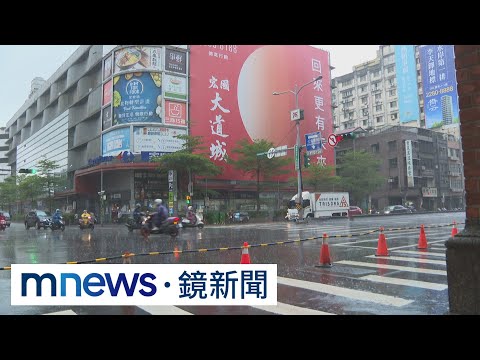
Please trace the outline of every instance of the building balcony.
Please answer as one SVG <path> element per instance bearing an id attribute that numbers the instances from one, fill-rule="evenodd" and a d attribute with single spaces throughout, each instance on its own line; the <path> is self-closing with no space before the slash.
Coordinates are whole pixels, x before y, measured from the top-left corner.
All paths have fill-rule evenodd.
<path id="1" fill-rule="evenodd" d="M 462 174 L 458 171 L 450 171 L 449 169 L 448 174 L 449 176 L 454 177 L 460 177 L 461 175 Z"/>

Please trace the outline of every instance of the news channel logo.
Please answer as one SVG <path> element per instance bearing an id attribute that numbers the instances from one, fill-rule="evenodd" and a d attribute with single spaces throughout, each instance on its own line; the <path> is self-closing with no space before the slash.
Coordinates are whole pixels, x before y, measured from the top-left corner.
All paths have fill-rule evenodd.
<path id="1" fill-rule="evenodd" d="M 271 264 L 101 264 L 11 264 L 11 305 L 106 306 L 133 305 L 137 306 L 158 305 L 277 305 L 277 264 Z"/>

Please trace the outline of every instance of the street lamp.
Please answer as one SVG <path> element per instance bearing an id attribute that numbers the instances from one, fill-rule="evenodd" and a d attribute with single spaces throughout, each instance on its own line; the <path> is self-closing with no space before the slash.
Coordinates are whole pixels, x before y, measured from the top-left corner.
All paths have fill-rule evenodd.
<path id="1" fill-rule="evenodd" d="M 298 162 L 297 179 L 297 206 L 299 210 L 299 220 L 303 220 L 302 194 L 302 180 L 300 159 L 301 153 L 300 130 L 299 126 L 302 119 L 301 117 L 296 120 L 296 131 L 297 135 L 296 142 L 296 146 L 298 150 L 298 159 L 295 159 L 295 162 Z M 281 95 L 289 92 L 294 94 L 295 98 L 295 110 L 298 110 L 299 107 L 298 102 L 298 95 L 301 90 L 308 85 L 320 80 L 323 76 L 319 76 L 314 79 L 306 83 L 298 88 L 296 83 L 294 90 L 288 90 L 281 92 L 273 92 L 273 95 Z"/>

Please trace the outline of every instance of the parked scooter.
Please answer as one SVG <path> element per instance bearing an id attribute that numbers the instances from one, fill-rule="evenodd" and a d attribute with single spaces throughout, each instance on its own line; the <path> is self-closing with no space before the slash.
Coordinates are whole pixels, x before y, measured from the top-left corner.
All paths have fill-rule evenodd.
<path id="1" fill-rule="evenodd" d="M 94 221 L 91 216 L 87 216 L 89 217 L 81 218 L 79 220 L 79 227 L 81 230 L 86 229 L 94 229 Z"/>
<path id="2" fill-rule="evenodd" d="M 201 229 L 204 227 L 204 223 L 202 219 L 196 214 L 195 213 L 196 221 L 196 222 L 192 224 L 192 222 L 186 217 L 182 217 L 181 222 L 181 227 L 186 228 L 193 228 L 197 227 Z"/>
<path id="3" fill-rule="evenodd" d="M 141 233 L 143 237 L 147 240 L 150 234 L 166 234 L 175 237 L 178 235 L 179 231 L 180 218 L 176 217 L 168 217 L 161 225 L 157 230 L 153 230 L 153 213 L 148 215 L 143 219 L 142 224 Z"/>

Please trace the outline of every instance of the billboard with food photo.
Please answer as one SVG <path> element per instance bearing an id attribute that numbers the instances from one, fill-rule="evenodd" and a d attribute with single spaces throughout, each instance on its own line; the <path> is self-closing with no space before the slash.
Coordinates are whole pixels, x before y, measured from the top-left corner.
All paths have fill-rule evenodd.
<path id="1" fill-rule="evenodd" d="M 161 73 L 151 72 L 139 72 L 137 73 L 130 73 L 113 76 L 113 126 L 121 124 L 144 122 L 149 122 L 160 123 L 162 116 L 162 80 Z"/>
<path id="2" fill-rule="evenodd" d="M 158 71 L 162 71 L 162 49 L 159 47 L 134 46 L 132 47 L 126 47 L 115 51 L 114 63 L 115 65 L 114 70 L 114 74 L 125 71 L 141 71 L 145 70 Z"/>
<path id="3" fill-rule="evenodd" d="M 193 121 L 191 125 L 191 136 L 202 136 L 209 150 L 211 160 L 224 168 L 221 179 L 250 179 L 249 175 L 233 168 L 226 160 L 230 157 L 234 158 L 236 154 L 232 152 L 240 139 L 264 139 L 272 142 L 275 147 L 286 145 L 292 148 L 296 142 L 295 122 L 290 120 L 290 113 L 295 107 L 295 98 L 293 90 L 321 76 L 322 78 L 304 87 L 298 95 L 299 107 L 304 110 L 304 120 L 300 120 L 300 135 L 303 140 L 305 134 L 320 131 L 322 135 L 322 153 L 310 157 L 311 162 L 323 165 L 334 165 L 334 149 L 326 144 L 325 137 L 333 133 L 331 99 L 329 55 L 327 51 L 307 45 L 192 45 L 190 53 L 190 101 L 189 118 Z M 292 162 L 292 173 L 285 176 L 282 180 L 288 179 L 294 172 Z M 293 150 L 288 150 L 286 156 L 293 157 Z M 274 97 L 273 92 L 284 93 Z"/>

